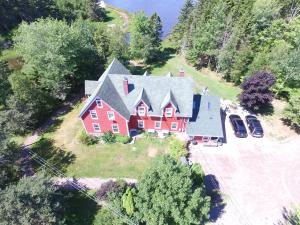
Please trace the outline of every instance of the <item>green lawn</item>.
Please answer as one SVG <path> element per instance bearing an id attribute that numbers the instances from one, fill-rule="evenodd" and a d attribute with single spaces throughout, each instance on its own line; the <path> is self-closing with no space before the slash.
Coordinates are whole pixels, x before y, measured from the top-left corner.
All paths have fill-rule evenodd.
<path id="1" fill-rule="evenodd" d="M 198 71 L 193 67 L 187 64 L 184 59 L 180 55 L 172 54 L 166 61 L 151 65 L 150 68 L 152 74 L 164 75 L 170 72 L 174 75 L 178 75 L 180 68 L 184 69 L 187 75 L 193 78 L 196 85 L 196 90 L 197 92 L 201 91 L 204 87 L 208 87 L 210 95 L 216 95 L 222 98 L 226 99 L 235 100 L 237 95 L 240 93 L 240 88 L 236 87 L 231 84 L 226 82 L 219 77 L 214 73 L 208 70 L 204 71 Z"/>
<path id="2" fill-rule="evenodd" d="M 47 159 L 50 163 L 55 165 L 69 176 L 82 177 L 101 177 L 105 178 L 114 177 L 119 178 L 123 177 L 138 178 L 157 156 L 163 154 L 169 150 L 169 139 L 141 138 L 136 140 L 135 144 L 99 144 L 91 146 L 86 146 L 80 143 L 77 138 L 79 134 L 83 129 L 82 124 L 78 117 L 81 108 L 83 104 L 79 104 L 74 107 L 74 109 L 58 120 L 57 124 L 51 127 L 43 136 L 39 142 L 35 145 L 34 149 L 38 154 Z"/>

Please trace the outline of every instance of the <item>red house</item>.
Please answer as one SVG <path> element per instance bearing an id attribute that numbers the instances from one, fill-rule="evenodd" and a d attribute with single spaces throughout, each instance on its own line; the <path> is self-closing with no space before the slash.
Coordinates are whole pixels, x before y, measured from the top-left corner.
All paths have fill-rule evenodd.
<path id="1" fill-rule="evenodd" d="M 223 134 L 220 113 L 220 101 L 218 97 L 211 96 L 201 96 L 201 102 L 193 92 L 194 84 L 192 79 L 185 76 L 184 71 L 180 70 L 180 76 L 174 77 L 170 73 L 165 76 L 151 76 L 146 73 L 143 75 L 132 75 L 116 58 L 97 81 L 85 81 L 85 93 L 88 97 L 83 108 L 80 113 L 80 117 L 87 133 L 94 135 L 100 135 L 107 131 L 111 131 L 116 134 L 129 135 L 140 129 L 145 131 L 162 133 L 177 132 L 186 132 L 192 138 L 202 140 L 202 137 L 213 137 L 222 138 Z M 208 97 L 213 99 L 213 101 L 208 101 L 209 108 L 201 107 L 201 103 L 205 98 L 207 103 Z M 200 113 L 200 109 L 210 116 L 208 121 L 203 120 L 208 116 L 203 114 L 203 118 L 199 118 Z M 208 129 L 209 132 L 202 131 L 209 127 L 214 127 Z"/>

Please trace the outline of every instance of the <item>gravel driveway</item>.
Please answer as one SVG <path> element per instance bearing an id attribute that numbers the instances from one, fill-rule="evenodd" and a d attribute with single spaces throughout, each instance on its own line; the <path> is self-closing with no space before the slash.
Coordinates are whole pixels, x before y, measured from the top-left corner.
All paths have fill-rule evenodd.
<path id="1" fill-rule="evenodd" d="M 227 143 L 220 147 L 202 147 L 201 145 L 191 146 L 191 161 L 200 163 L 203 167 L 206 174 L 214 175 L 220 186 L 220 191 L 224 194 L 224 198 L 226 205 L 219 217 L 213 224 L 236 225 L 246 224 L 249 225 L 274 225 L 283 220 L 282 214 L 284 207 L 290 208 L 296 203 L 300 204 L 300 136 L 295 136 L 283 141 L 274 141 L 267 137 L 260 139 L 249 137 L 245 139 L 239 139 L 234 136 L 231 126 L 226 118 L 225 124 L 227 139 Z"/>

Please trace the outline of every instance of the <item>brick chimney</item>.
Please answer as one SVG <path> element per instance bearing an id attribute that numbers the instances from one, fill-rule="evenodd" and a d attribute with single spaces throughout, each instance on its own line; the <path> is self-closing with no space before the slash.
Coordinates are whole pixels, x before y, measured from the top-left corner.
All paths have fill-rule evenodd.
<path id="1" fill-rule="evenodd" d="M 183 68 L 182 67 L 179 71 L 179 76 L 181 77 L 185 77 L 185 72 Z"/>
<path id="2" fill-rule="evenodd" d="M 128 80 L 125 76 L 123 80 L 123 84 L 124 94 L 127 95 L 128 95 L 129 91 L 128 84 Z"/>

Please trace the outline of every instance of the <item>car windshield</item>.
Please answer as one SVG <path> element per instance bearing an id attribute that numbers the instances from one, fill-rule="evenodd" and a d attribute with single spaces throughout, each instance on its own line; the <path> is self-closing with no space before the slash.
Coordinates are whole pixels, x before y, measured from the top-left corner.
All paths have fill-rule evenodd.
<path id="1" fill-rule="evenodd" d="M 257 131 L 258 130 L 261 131 L 262 129 L 262 127 L 259 121 L 255 120 L 257 121 L 253 121 L 253 125 Z"/>
<path id="2" fill-rule="evenodd" d="M 236 120 L 236 122 L 238 126 L 239 129 L 241 130 L 245 130 L 245 128 L 244 124 L 242 120 Z"/>

